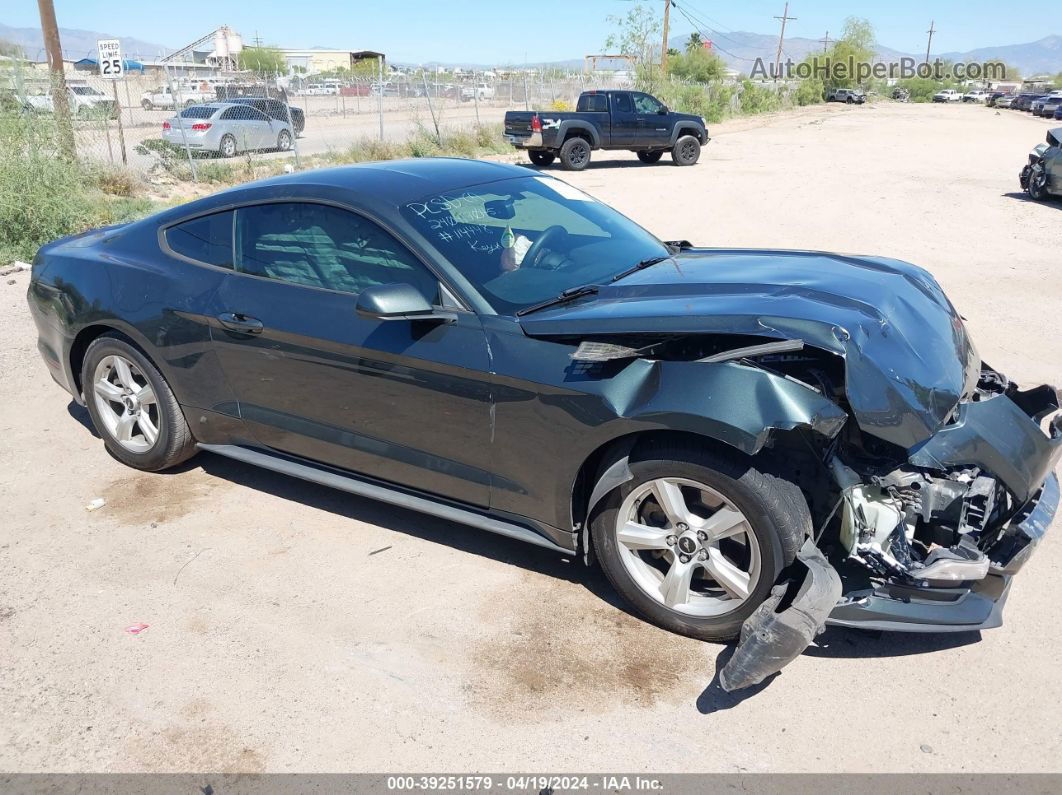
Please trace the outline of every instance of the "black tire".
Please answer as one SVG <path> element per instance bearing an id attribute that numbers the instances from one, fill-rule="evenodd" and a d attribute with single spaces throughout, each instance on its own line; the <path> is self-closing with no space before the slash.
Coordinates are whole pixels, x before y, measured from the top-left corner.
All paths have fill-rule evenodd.
<path id="1" fill-rule="evenodd" d="M 278 151 L 288 151 L 292 145 L 292 136 L 288 130 L 281 130 L 278 135 L 277 146 Z"/>
<path id="2" fill-rule="evenodd" d="M 1030 198 L 1036 201 L 1043 201 L 1046 197 L 1046 172 L 1042 171 L 1031 174 L 1029 178 L 1027 191 Z"/>
<path id="3" fill-rule="evenodd" d="M 657 163 L 662 158 L 663 152 L 658 150 L 656 151 L 641 151 L 637 152 L 637 157 L 642 163 L 651 164 Z"/>
<path id="4" fill-rule="evenodd" d="M 700 142 L 695 136 L 686 134 L 678 138 L 672 149 L 672 158 L 675 165 L 682 166 L 691 166 L 697 163 L 699 159 L 701 148 Z"/>
<path id="5" fill-rule="evenodd" d="M 590 142 L 584 138 L 576 137 L 566 141 L 560 149 L 559 156 L 562 167 L 567 170 L 578 171 L 585 169 L 590 162 L 592 148 Z"/>
<path id="6" fill-rule="evenodd" d="M 850 96 L 846 98 L 846 104 L 853 104 L 855 100 Z"/>
<path id="7" fill-rule="evenodd" d="M 223 157 L 234 157 L 238 152 L 237 143 L 235 137 L 230 134 L 224 135 L 219 143 L 219 154 Z"/>
<path id="8" fill-rule="evenodd" d="M 127 466 L 144 471 L 160 471 L 177 465 L 197 454 L 196 444 L 183 413 L 165 379 L 147 356 L 125 338 L 117 335 L 105 334 L 94 340 L 87 349 L 83 363 L 81 377 L 86 405 L 95 427 L 110 454 Z M 157 408 L 158 437 L 150 449 L 142 453 L 134 452 L 123 447 L 108 429 L 102 420 L 93 389 L 94 375 L 99 364 L 106 356 L 120 356 L 134 364 L 153 389 Z"/>
<path id="9" fill-rule="evenodd" d="M 528 150 L 528 155 L 530 160 L 534 165 L 542 167 L 549 166 L 555 161 L 556 157 L 554 153 L 546 150 Z"/>
<path id="10" fill-rule="evenodd" d="M 757 467 L 763 465 L 736 452 L 726 457 L 693 447 L 662 445 L 644 452 L 640 460 L 629 462 L 634 479 L 614 489 L 603 501 L 590 519 L 594 551 L 606 575 L 619 594 L 642 616 L 651 623 L 682 635 L 709 641 L 726 641 L 738 636 L 742 623 L 764 601 L 782 569 L 793 561 L 803 540 L 812 532 L 811 516 L 801 491 L 795 484 Z M 685 478 L 708 486 L 730 501 L 745 517 L 754 530 L 760 557 L 759 575 L 755 584 L 750 583 L 750 596 L 733 611 L 716 616 L 697 617 L 669 608 L 641 588 L 624 565 L 621 554 L 629 554 L 615 538 L 619 506 L 631 492 L 649 481 L 660 477 Z"/>
<path id="11" fill-rule="evenodd" d="M 147 111 L 153 110 L 154 107 L 150 100 L 144 99 L 141 103 L 142 108 Z"/>

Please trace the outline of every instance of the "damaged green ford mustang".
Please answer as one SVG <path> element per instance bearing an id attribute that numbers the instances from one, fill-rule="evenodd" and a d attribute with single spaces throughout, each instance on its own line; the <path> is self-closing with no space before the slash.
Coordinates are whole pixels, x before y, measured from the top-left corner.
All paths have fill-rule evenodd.
<path id="1" fill-rule="evenodd" d="M 464 160 L 428 159 L 314 171 L 243 185 L 141 220 L 49 243 L 36 256 L 28 295 L 44 359 L 54 379 L 85 405 L 110 454 L 133 467 L 153 472 L 176 465 L 202 450 L 527 541 L 599 565 L 634 610 L 665 629 L 707 640 L 740 640 L 719 679 L 728 690 L 762 681 L 800 653 L 825 624 L 903 631 L 958 631 L 998 626 L 1011 581 L 1042 538 L 1057 508 L 1062 429 L 1058 392 L 1047 385 L 1024 390 L 981 361 L 955 309 L 928 272 L 895 260 L 802 251 L 708 249 L 659 240 L 615 211 L 565 183 L 520 167 Z"/>

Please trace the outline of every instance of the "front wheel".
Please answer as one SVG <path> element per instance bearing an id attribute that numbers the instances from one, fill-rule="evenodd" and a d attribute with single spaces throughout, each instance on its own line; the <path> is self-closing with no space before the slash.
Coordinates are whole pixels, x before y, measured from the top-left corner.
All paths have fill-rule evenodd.
<path id="1" fill-rule="evenodd" d="M 672 150 L 672 157 L 675 164 L 679 166 L 692 166 L 698 161 L 700 153 L 701 147 L 699 140 L 695 137 L 691 135 L 683 135 L 676 142 Z"/>
<path id="2" fill-rule="evenodd" d="M 1046 198 L 1046 187 L 1047 175 L 1045 171 L 1039 169 L 1032 172 L 1028 180 L 1028 194 L 1032 200 L 1040 201 Z"/>
<path id="3" fill-rule="evenodd" d="M 591 145 L 585 138 L 571 138 L 562 145 L 559 155 L 562 167 L 567 170 L 580 171 L 586 168 L 591 159 Z"/>
<path id="4" fill-rule="evenodd" d="M 105 335 L 93 341 L 86 352 L 81 375 L 86 405 L 94 425 L 109 452 L 116 458 L 130 467 L 146 471 L 159 471 L 179 464 L 196 453 L 196 444 L 181 409 L 163 376 L 140 350 L 121 337 Z"/>
<path id="5" fill-rule="evenodd" d="M 555 158 L 554 153 L 543 150 L 529 150 L 528 155 L 530 160 L 534 165 L 542 167 L 548 166 L 554 162 Z"/>
<path id="6" fill-rule="evenodd" d="M 725 641 L 737 636 L 745 619 L 764 601 L 782 569 L 792 561 L 802 541 L 811 531 L 811 518 L 805 501 L 797 485 L 757 469 L 749 458 L 715 456 L 699 449 L 675 447 L 657 450 L 629 465 L 634 478 L 615 489 L 590 519 L 594 550 L 607 576 L 618 592 L 647 620 L 670 631 L 704 640 Z"/>
<path id="7" fill-rule="evenodd" d="M 141 103 L 142 108 L 147 111 L 153 110 L 154 108 L 153 104 L 148 100 L 144 98 Z"/>
<path id="8" fill-rule="evenodd" d="M 657 163 L 662 158 L 663 152 L 661 151 L 641 151 L 637 152 L 638 159 L 643 163 L 650 164 Z"/>

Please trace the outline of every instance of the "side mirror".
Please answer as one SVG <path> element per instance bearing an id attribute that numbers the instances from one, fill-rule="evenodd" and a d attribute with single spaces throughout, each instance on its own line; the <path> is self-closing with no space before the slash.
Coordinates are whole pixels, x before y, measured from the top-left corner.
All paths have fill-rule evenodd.
<path id="1" fill-rule="evenodd" d="M 658 115 L 667 115 L 669 111 L 667 107 L 666 106 L 662 106 L 658 111 Z"/>
<path id="2" fill-rule="evenodd" d="M 357 314 L 362 317 L 384 321 L 391 320 L 412 320 L 442 322 L 452 322 L 456 317 L 451 313 L 437 311 L 416 288 L 408 284 L 394 283 L 366 288 L 359 295 L 356 304 Z"/>

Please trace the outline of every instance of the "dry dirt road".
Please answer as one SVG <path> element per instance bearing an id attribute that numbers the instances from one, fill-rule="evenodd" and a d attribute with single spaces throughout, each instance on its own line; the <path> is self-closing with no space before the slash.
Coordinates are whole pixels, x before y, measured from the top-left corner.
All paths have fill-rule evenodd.
<path id="1" fill-rule="evenodd" d="M 1062 769 L 1062 679 L 1060 672 L 1062 538 L 1050 535 L 1014 587 L 1003 628 L 976 635 L 875 637 L 834 629 L 766 686 L 735 697 L 710 686 L 722 648 L 670 635 L 627 615 L 600 576 L 535 548 L 202 455 L 174 474 L 139 474 L 113 461 L 38 359 L 24 300 L 26 273 L 0 283 L 0 500 L 0 770 L 7 771 L 931 771 L 1057 771 Z M 701 244 L 800 247 L 890 255 L 918 262 L 936 274 L 967 319 L 984 357 L 1019 381 L 1062 381 L 1062 261 L 1058 246 L 1062 203 L 1036 205 L 1017 194 L 1017 171 L 1048 125 L 1022 114 L 971 107 L 876 105 L 862 108 L 832 107 L 720 126 L 695 169 L 640 165 L 629 156 L 599 157 L 588 171 L 567 178 L 669 239 L 684 237 Z M 107 505 L 91 513 L 84 506 L 99 496 Z M 125 630 L 139 621 L 150 626 L 137 636 Z"/>

